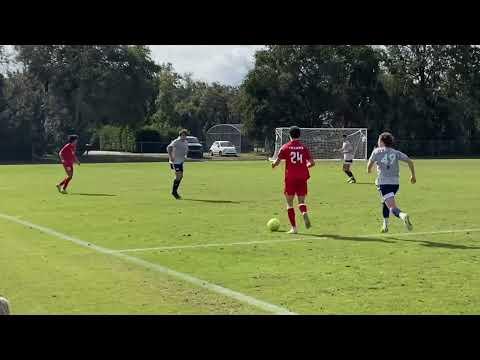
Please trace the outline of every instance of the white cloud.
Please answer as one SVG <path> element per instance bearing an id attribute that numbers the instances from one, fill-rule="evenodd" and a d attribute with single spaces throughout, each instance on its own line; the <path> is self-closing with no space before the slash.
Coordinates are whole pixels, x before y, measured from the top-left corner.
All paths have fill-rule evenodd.
<path id="1" fill-rule="evenodd" d="M 210 82 L 217 82 L 228 85 L 239 85 L 242 81 L 247 73 L 254 65 L 254 57 L 255 51 L 263 48 L 263 45 L 150 45 L 152 52 L 152 58 L 158 63 L 172 63 L 176 72 L 183 73 L 192 73 L 194 79 Z"/>

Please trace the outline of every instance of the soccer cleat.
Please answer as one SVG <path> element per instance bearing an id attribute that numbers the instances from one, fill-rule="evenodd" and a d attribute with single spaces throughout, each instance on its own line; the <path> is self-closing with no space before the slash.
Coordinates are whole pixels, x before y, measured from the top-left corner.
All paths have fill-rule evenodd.
<path id="1" fill-rule="evenodd" d="M 67 190 L 66 189 L 62 189 L 61 193 L 64 194 L 68 194 Z"/>
<path id="2" fill-rule="evenodd" d="M 380 232 L 383 233 L 387 233 L 388 231 L 388 226 L 382 225 Z"/>
<path id="3" fill-rule="evenodd" d="M 178 193 L 174 192 L 172 192 L 172 194 L 174 197 L 174 198 L 178 200 L 182 198 L 181 197 Z"/>
<path id="4" fill-rule="evenodd" d="M 406 215 L 404 216 L 403 220 L 408 231 L 411 231 L 413 228 L 413 226 L 411 222 L 408 214 L 404 214 Z"/>
<path id="5" fill-rule="evenodd" d="M 305 226 L 308 230 L 311 226 L 311 223 L 307 212 L 306 212 L 302 214 L 304 220 Z"/>
<path id="6" fill-rule="evenodd" d="M 290 231 L 287 232 L 287 234 L 296 234 L 298 233 L 296 228 L 294 228 L 292 227 Z"/>
<path id="7" fill-rule="evenodd" d="M 62 193 L 61 185 L 58 185 L 57 183 L 56 187 L 59 193 Z"/>

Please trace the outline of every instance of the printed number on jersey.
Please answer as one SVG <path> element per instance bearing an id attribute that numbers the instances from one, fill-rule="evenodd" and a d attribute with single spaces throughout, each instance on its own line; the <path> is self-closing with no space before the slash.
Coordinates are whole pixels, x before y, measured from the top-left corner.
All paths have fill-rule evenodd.
<path id="1" fill-rule="evenodd" d="M 382 163 L 388 166 L 393 164 L 396 159 L 396 155 L 392 153 L 390 154 L 385 154 L 383 158 L 381 159 L 381 163 Z"/>
<path id="2" fill-rule="evenodd" d="M 301 153 L 297 152 L 291 152 L 290 154 L 291 162 L 294 164 L 299 163 L 303 163 L 303 155 Z"/>

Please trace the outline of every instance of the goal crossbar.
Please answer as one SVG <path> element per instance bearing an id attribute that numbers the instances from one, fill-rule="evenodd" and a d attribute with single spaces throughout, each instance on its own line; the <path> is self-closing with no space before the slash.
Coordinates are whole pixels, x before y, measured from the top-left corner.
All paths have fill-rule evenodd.
<path id="1" fill-rule="evenodd" d="M 368 132 L 366 128 L 301 128 L 301 135 L 300 139 L 310 150 L 315 160 L 339 160 L 343 159 L 343 154 L 338 150 L 342 147 L 343 139 L 343 135 L 346 135 L 348 139 L 353 146 L 354 150 L 354 160 L 367 160 L 367 138 Z M 273 156 L 269 159 L 276 159 L 281 147 L 290 140 L 289 135 L 289 127 L 275 128 L 275 150 Z"/>

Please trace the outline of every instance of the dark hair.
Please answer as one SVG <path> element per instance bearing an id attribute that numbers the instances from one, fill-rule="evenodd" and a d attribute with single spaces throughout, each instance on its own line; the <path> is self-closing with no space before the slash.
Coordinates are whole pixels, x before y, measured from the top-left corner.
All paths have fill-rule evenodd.
<path id="1" fill-rule="evenodd" d="M 188 135 L 188 130 L 186 129 L 181 129 L 179 132 L 179 136 L 181 136 L 183 134 Z"/>
<path id="2" fill-rule="evenodd" d="M 345 134 L 342 135 L 343 138 L 347 138 L 347 135 Z"/>
<path id="3" fill-rule="evenodd" d="M 78 135 L 69 135 L 68 140 L 69 143 L 72 143 L 73 141 L 78 140 Z"/>
<path id="4" fill-rule="evenodd" d="M 384 133 L 380 134 L 379 139 L 383 142 L 386 147 L 392 147 L 394 143 L 394 138 L 392 134 L 388 132 L 382 132 Z"/>
<path id="5" fill-rule="evenodd" d="M 291 128 L 290 126 L 289 133 L 291 138 L 296 139 L 300 138 L 301 132 L 299 127 L 297 126 L 292 126 Z"/>

